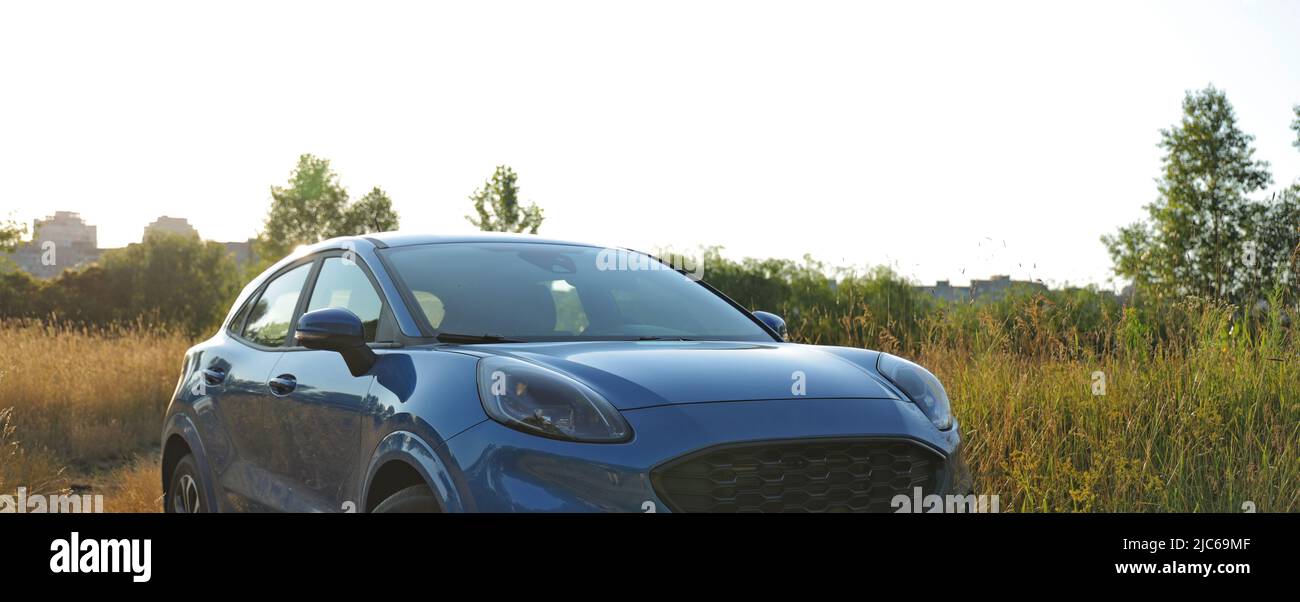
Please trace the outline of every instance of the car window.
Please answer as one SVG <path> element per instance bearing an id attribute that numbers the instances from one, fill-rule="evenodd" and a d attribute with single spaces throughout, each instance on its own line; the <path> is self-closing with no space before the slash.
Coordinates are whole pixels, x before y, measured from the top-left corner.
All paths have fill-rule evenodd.
<path id="1" fill-rule="evenodd" d="M 256 303 L 251 309 L 243 334 L 244 338 L 261 345 L 277 347 L 285 344 L 295 309 L 303 286 L 310 271 L 312 264 L 308 263 L 282 274 L 267 285 Z"/>
<path id="2" fill-rule="evenodd" d="M 306 311 L 312 311 L 325 308 L 342 308 L 350 311 L 359 317 L 363 325 L 367 343 L 375 341 L 383 305 L 381 299 L 363 270 L 355 261 L 346 261 L 339 257 L 325 258 L 320 271 Z"/>
<path id="3" fill-rule="evenodd" d="M 249 313 L 254 304 L 254 300 L 251 295 L 240 308 L 230 323 L 228 330 L 233 334 L 238 334 L 242 332 L 242 328 Z"/>

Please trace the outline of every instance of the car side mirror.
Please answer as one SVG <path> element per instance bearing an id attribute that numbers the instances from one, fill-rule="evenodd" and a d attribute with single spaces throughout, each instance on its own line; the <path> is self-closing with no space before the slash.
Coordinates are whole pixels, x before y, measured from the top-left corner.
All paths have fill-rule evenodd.
<path id="1" fill-rule="evenodd" d="M 779 316 L 772 313 L 761 311 L 753 311 L 753 315 L 774 332 L 779 335 L 782 340 L 787 340 L 787 329 L 785 321 Z"/>
<path id="2" fill-rule="evenodd" d="M 299 318 L 294 337 L 299 344 L 309 349 L 334 351 L 340 353 L 348 366 L 349 371 L 354 377 L 366 374 L 377 360 L 377 356 L 366 344 L 364 327 L 360 319 L 351 311 L 341 308 L 326 308 L 305 313 Z"/>

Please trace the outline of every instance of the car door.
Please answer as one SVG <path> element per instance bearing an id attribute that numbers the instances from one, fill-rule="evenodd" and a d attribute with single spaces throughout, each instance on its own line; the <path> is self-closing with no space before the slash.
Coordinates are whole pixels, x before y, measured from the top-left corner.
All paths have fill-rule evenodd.
<path id="1" fill-rule="evenodd" d="M 291 463 L 283 443 L 285 436 L 270 404 L 272 397 L 268 384 L 272 370 L 283 354 L 303 289 L 314 264 L 309 260 L 287 267 L 271 278 L 252 299 L 232 326 L 228 341 L 212 355 L 204 374 L 213 404 L 213 412 L 227 437 L 222 438 L 214 473 L 226 494 L 225 502 L 237 510 L 252 511 L 278 509 Z"/>
<path id="2" fill-rule="evenodd" d="M 289 473 L 295 493 L 292 509 L 298 511 L 351 511 L 359 505 L 355 499 L 357 475 L 361 469 L 360 439 L 363 405 L 374 377 L 369 374 L 357 377 L 351 375 L 341 355 L 333 351 L 307 349 L 294 345 L 280 358 L 273 371 L 272 388 L 276 398 L 277 418 L 284 425 L 292 464 Z M 390 317 L 380 294 L 359 257 L 331 253 L 321 257 L 303 307 L 303 313 L 333 307 L 348 309 L 362 319 L 368 342 L 376 343 L 379 338 L 391 339 Z"/>

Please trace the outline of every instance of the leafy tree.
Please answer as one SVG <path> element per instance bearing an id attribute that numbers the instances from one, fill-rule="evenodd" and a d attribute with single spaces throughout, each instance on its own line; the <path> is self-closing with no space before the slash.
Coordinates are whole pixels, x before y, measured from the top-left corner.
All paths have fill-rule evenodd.
<path id="1" fill-rule="evenodd" d="M 378 187 L 374 187 L 371 191 L 351 205 L 345 212 L 337 235 L 360 234 L 393 230 L 398 227 L 399 219 L 397 214 L 392 207 L 392 202 L 387 193 Z"/>
<path id="2" fill-rule="evenodd" d="M 201 241 L 197 238 L 161 233 L 149 233 L 141 244 L 106 253 L 101 262 L 103 270 L 113 289 L 108 294 L 118 299 L 130 320 L 139 317 L 163 323 L 183 325 L 193 334 L 200 334 L 218 325 L 229 309 L 242 284 L 234 260 L 221 243 Z"/>
<path id="3" fill-rule="evenodd" d="M 1268 297 L 1276 288 L 1285 302 L 1290 302 L 1300 297 L 1297 285 L 1300 281 L 1293 279 L 1300 274 L 1294 273 L 1296 252 L 1300 250 L 1300 185 L 1293 186 L 1273 195 L 1266 201 L 1250 204 L 1247 209 L 1248 218 L 1245 223 L 1249 245 L 1248 250 L 1253 256 L 1243 270 L 1244 290 L 1249 294 L 1243 301 L 1252 302 Z"/>
<path id="4" fill-rule="evenodd" d="M 129 275 L 119 270 L 111 274 L 97 263 L 80 269 L 66 269 L 60 275 L 43 286 L 39 300 L 35 305 L 35 315 L 70 321 L 87 325 L 101 325 L 139 320 L 157 323 L 159 316 L 140 316 L 130 304 L 131 296 Z"/>
<path id="5" fill-rule="evenodd" d="M 4 221 L 0 221 L 0 253 L 7 253 L 12 252 L 21 241 L 26 232 L 26 226 L 9 220 Z"/>
<path id="6" fill-rule="evenodd" d="M 22 244 L 26 229 L 25 225 L 8 220 L 0 221 L 0 274 L 12 271 L 20 271 L 16 263 L 10 259 L 7 255 L 13 252 Z M 0 300 L 2 300 L 6 291 L 0 291 Z"/>
<path id="7" fill-rule="evenodd" d="M 1246 242 L 1256 228 L 1252 226 L 1261 211 L 1246 196 L 1269 186 L 1271 179 L 1267 163 L 1253 159 L 1252 137 L 1238 129 L 1235 113 L 1224 92 L 1211 86 L 1199 91 L 1189 91 L 1183 102 L 1183 117 L 1179 123 L 1162 131 L 1160 145 L 1165 151 L 1158 199 L 1147 206 L 1149 223 L 1137 223 L 1123 228 L 1115 235 L 1102 237 L 1112 257 L 1115 272 L 1155 292 L 1157 296 L 1191 294 L 1215 299 L 1240 301 L 1248 295 L 1249 271 L 1258 253 L 1259 241 L 1254 241 L 1256 252 L 1248 252 Z"/>
<path id="8" fill-rule="evenodd" d="M 483 231 L 527 233 L 536 234 L 544 218 L 542 209 L 535 204 L 530 203 L 526 208 L 519 205 L 519 190 L 517 182 L 517 175 L 509 166 L 498 166 L 492 176 L 487 180 L 482 188 L 475 190 L 470 197 L 478 217 L 466 216 L 467 220 Z"/>
<path id="9" fill-rule="evenodd" d="M 1300 295 L 1300 210 L 1295 207 L 1300 204 L 1300 179 L 1287 190 L 1283 192 L 1283 200 L 1289 209 L 1280 209 L 1281 217 L 1275 217 L 1274 225 L 1281 231 L 1278 242 L 1284 250 L 1289 248 L 1288 262 L 1284 284 L 1289 285 L 1283 289 L 1291 294 L 1290 300 L 1295 301 Z M 1295 117 L 1290 128 L 1297 134 L 1293 145 L 1300 150 L 1300 103 L 1293 107 Z"/>
<path id="10" fill-rule="evenodd" d="M 20 270 L 0 275 L 0 318 L 28 317 L 57 319 L 93 326 L 138 322 L 175 327 L 195 336 L 210 333 L 224 318 L 243 283 L 234 260 L 222 244 L 174 234 L 150 232 L 141 243 L 105 252 L 98 262 L 81 269 L 68 269 L 53 280 L 39 280 Z"/>
<path id="11" fill-rule="evenodd" d="M 18 269 L 6 271 L 0 271 L 0 318 L 29 317 L 36 316 L 45 312 L 42 302 L 43 290 L 43 282 L 35 278 L 25 271 Z"/>
<path id="12" fill-rule="evenodd" d="M 377 187 L 356 203 L 349 204 L 347 191 L 340 183 L 328 160 L 304 153 L 291 175 L 287 186 L 275 186 L 271 187 L 272 205 L 257 243 L 258 255 L 270 261 L 277 260 L 299 245 L 312 243 L 334 237 L 397 229 L 398 217 L 388 196 Z"/>
<path id="13" fill-rule="evenodd" d="M 1295 114 L 1295 118 L 1291 125 L 1291 129 L 1296 132 L 1297 138 L 1293 143 L 1293 145 L 1300 149 L 1300 103 L 1292 107 Z"/>
<path id="14" fill-rule="evenodd" d="M 1252 250 L 1257 254 L 1247 272 L 1247 290 L 1251 292 L 1250 299 L 1273 298 L 1285 304 L 1291 304 L 1300 301 L 1300 179 L 1274 194 L 1267 200 L 1251 204 L 1248 211 L 1250 218 L 1247 222 L 1248 240 L 1253 241 Z M 1296 117 L 1290 126 L 1297 134 L 1297 140 L 1293 144 L 1300 150 L 1300 104 L 1294 107 Z"/>
<path id="15" fill-rule="evenodd" d="M 259 255 L 271 258 L 279 258 L 298 245 L 315 242 L 324 239 L 331 226 L 341 220 L 347 201 L 347 193 L 330 167 L 329 161 L 309 154 L 303 154 L 291 175 L 288 186 L 271 188 L 272 204 L 262 232 L 258 237 Z"/>
<path id="16" fill-rule="evenodd" d="M 1137 222 L 1120 228 L 1114 236 L 1103 236 L 1103 241 L 1107 246 L 1113 262 L 1113 270 L 1116 274 L 1130 279 L 1140 300 L 1145 301 L 1144 293 L 1150 291 L 1158 296 L 1167 291 L 1161 290 L 1164 283 L 1161 275 L 1169 272 L 1169 267 L 1159 264 L 1164 258 L 1163 254 L 1154 251 L 1155 237 L 1150 226 L 1143 222 Z"/>

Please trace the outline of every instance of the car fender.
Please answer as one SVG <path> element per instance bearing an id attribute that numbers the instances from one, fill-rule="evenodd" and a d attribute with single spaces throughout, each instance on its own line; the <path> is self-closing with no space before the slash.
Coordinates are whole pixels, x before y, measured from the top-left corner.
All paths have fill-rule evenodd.
<path id="1" fill-rule="evenodd" d="M 417 435 L 408 431 L 394 431 L 385 436 L 377 446 L 368 464 L 360 499 L 367 500 L 371 484 L 380 467 L 391 461 L 402 461 L 414 468 L 421 476 L 433 492 L 443 512 L 464 512 L 472 510 L 462 501 L 456 477 L 434 448 Z"/>
<path id="2" fill-rule="evenodd" d="M 166 443 L 174 435 L 180 436 L 189 448 L 190 452 L 203 476 L 201 483 L 205 500 L 210 508 L 216 509 L 220 508 L 216 487 L 216 480 L 197 429 L 188 415 L 178 412 L 170 417 L 164 428 L 161 440 L 165 448 Z M 168 485 L 167 481 L 170 475 L 162 475 L 164 491 Z M 162 465 L 160 461 L 160 470 Z"/>

